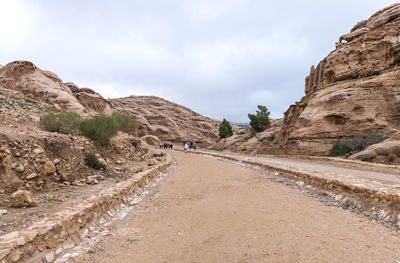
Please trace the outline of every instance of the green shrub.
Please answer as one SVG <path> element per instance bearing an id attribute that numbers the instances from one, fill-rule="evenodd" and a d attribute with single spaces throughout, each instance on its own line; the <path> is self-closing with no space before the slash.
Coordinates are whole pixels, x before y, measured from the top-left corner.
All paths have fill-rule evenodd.
<path id="1" fill-rule="evenodd" d="M 78 133 L 81 120 L 81 117 L 77 113 L 68 111 L 50 111 L 45 115 L 41 117 L 40 122 L 40 126 L 44 129 L 51 132 L 57 132 L 65 134 L 74 134 Z"/>
<path id="2" fill-rule="evenodd" d="M 146 155 L 149 151 L 149 148 L 144 147 L 144 148 L 141 149 L 145 152 Z"/>
<path id="3" fill-rule="evenodd" d="M 348 146 L 340 142 L 336 142 L 333 146 L 329 152 L 329 156 L 333 157 L 334 156 L 342 156 L 350 152 L 351 150 Z"/>
<path id="4" fill-rule="evenodd" d="M 131 116 L 126 112 L 122 111 L 117 111 L 119 112 L 115 112 L 112 114 L 112 118 L 115 120 L 118 130 L 122 131 L 126 133 L 131 134 L 133 130 L 137 128 L 137 121 Z"/>
<path id="5" fill-rule="evenodd" d="M 392 153 L 396 155 L 398 157 L 400 157 L 400 146 L 395 147 L 392 151 Z"/>
<path id="6" fill-rule="evenodd" d="M 248 114 L 248 116 L 250 120 L 250 125 L 256 132 L 260 132 L 265 130 L 269 128 L 270 126 L 270 121 L 269 117 L 270 113 L 267 108 L 266 106 L 259 105 L 257 106 L 259 110 L 257 110 L 255 115 L 253 114 Z"/>
<path id="7" fill-rule="evenodd" d="M 231 137 L 233 134 L 232 127 L 229 122 L 225 119 L 224 118 L 221 124 L 220 123 L 219 132 L 219 138 L 221 139 Z"/>
<path id="8" fill-rule="evenodd" d="M 340 139 L 337 143 L 338 144 L 337 149 L 342 149 L 340 150 L 344 151 L 345 147 L 349 150 L 345 154 L 351 152 L 353 153 L 362 151 L 369 146 L 373 144 L 376 144 L 382 142 L 385 138 L 384 134 L 378 133 L 372 133 L 374 134 L 362 135 L 363 134 L 354 135 L 350 138 L 344 138 Z M 335 156 L 341 156 L 339 155 L 332 155 Z M 333 149 L 332 147 L 331 152 Z"/>
<path id="9" fill-rule="evenodd" d="M 159 153 L 161 154 L 154 153 L 152 156 L 153 158 L 162 157 L 166 154 L 163 153 Z"/>
<path id="10" fill-rule="evenodd" d="M 106 165 L 98 160 L 98 158 L 92 153 L 85 153 L 85 161 L 88 166 L 92 168 L 97 170 L 101 169 L 105 169 L 106 167 Z"/>
<path id="11" fill-rule="evenodd" d="M 116 122 L 113 117 L 99 116 L 94 116 L 83 120 L 80 125 L 80 129 L 83 135 L 90 138 L 97 143 L 104 145 L 108 144 L 110 139 L 118 133 L 118 127 Z"/>

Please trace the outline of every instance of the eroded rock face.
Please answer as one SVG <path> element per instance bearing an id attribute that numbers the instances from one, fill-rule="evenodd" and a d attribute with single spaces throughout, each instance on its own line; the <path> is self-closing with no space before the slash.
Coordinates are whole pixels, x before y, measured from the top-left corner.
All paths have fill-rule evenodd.
<path id="1" fill-rule="evenodd" d="M 172 142 L 182 142 L 186 140 L 195 141 L 202 141 L 201 146 L 206 146 L 214 143 L 217 136 L 220 122 L 203 116 L 194 112 L 187 108 L 160 98 L 151 96 L 132 96 L 124 98 L 116 99 L 111 99 L 112 106 L 117 110 L 122 110 L 134 115 L 139 124 L 136 136 L 141 137 L 148 135 L 157 136 L 161 141 Z"/>
<path id="2" fill-rule="evenodd" d="M 66 109 L 77 112 L 82 115 L 105 114 L 111 114 L 111 110 L 110 103 L 104 99 L 97 93 L 89 89 L 81 89 L 72 83 L 63 83 L 61 79 L 54 73 L 40 69 L 31 62 L 27 61 L 14 61 L 0 68 L 0 88 L 22 92 L 35 103 L 45 108 L 62 109 Z"/>
<path id="3" fill-rule="evenodd" d="M 33 195 L 30 191 L 24 190 L 18 190 L 11 195 L 9 199 L 10 203 L 11 206 L 14 207 L 18 208 L 21 207 L 32 207 L 36 206 L 36 201 Z"/>
<path id="4" fill-rule="evenodd" d="M 341 36 L 334 50 L 315 67 L 311 66 L 310 75 L 305 78 L 305 95 L 300 102 L 290 106 L 285 113 L 281 132 L 276 138 L 280 143 L 279 152 L 289 154 L 302 154 L 323 155 L 327 153 L 333 144 L 342 137 L 350 137 L 356 134 L 371 134 L 376 133 L 385 134 L 389 136 L 400 129 L 400 67 L 400 4 L 395 4 L 376 13 L 370 19 L 359 23 L 347 34 Z M 275 146 L 265 145 L 265 152 L 274 151 Z"/>

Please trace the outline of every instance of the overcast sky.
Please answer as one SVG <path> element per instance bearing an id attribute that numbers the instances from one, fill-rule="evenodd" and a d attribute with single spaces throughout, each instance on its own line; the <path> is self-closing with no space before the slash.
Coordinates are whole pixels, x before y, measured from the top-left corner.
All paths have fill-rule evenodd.
<path id="1" fill-rule="evenodd" d="M 304 80 L 312 64 L 316 64 L 332 51 L 339 37 L 348 32 L 358 21 L 369 18 L 372 14 L 397 1 L 381 0 L 307 0 L 303 1 L 233 0 L 212 0 L 208 1 L 174 0 L 109 1 L 91 0 L 0 0 L 0 64 L 4 65 L 15 60 L 28 60 L 34 62 L 38 67 L 55 72 L 65 82 L 71 81 L 82 87 L 89 87 L 108 99 L 133 95 L 155 95 L 188 107 L 201 114 L 217 119 L 225 118 L 235 122 L 248 122 L 247 114 L 255 112 L 257 104 L 266 105 L 274 118 L 281 117 L 288 107 L 304 95 Z"/>

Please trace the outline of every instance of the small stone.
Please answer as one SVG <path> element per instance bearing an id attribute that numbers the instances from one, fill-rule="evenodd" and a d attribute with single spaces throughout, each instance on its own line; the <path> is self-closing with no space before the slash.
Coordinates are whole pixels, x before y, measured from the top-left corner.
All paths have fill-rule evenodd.
<path id="1" fill-rule="evenodd" d="M 43 150 L 38 148 L 36 150 L 35 148 L 33 152 L 36 154 L 39 154 L 43 152 Z"/>
<path id="2" fill-rule="evenodd" d="M 34 172 L 32 173 L 25 178 L 28 180 L 38 177 L 38 174 Z"/>
<path id="3" fill-rule="evenodd" d="M 5 209 L 0 209 L 0 215 L 5 214 L 7 214 L 9 212 Z"/>
<path id="4" fill-rule="evenodd" d="M 12 163 L 10 167 L 12 168 L 10 169 L 15 169 L 16 167 L 15 163 Z"/>
<path id="5" fill-rule="evenodd" d="M 148 161 L 148 166 L 152 166 L 156 165 L 156 160 L 152 159 L 151 159 L 149 160 Z"/>
<path id="6" fill-rule="evenodd" d="M 56 171 L 56 169 L 52 161 L 46 161 L 44 165 L 44 171 L 43 171 L 45 175 L 51 175 L 55 173 Z"/>
<path id="7" fill-rule="evenodd" d="M 63 248 L 61 247 L 59 248 L 55 251 L 56 256 L 57 255 L 59 255 L 63 252 Z"/>
<path id="8" fill-rule="evenodd" d="M 23 254 L 21 251 L 18 251 L 12 255 L 11 260 L 12 262 L 16 262 L 20 260 L 22 258 Z"/>
<path id="9" fill-rule="evenodd" d="M 122 161 L 121 160 L 117 160 L 116 163 L 118 164 L 122 164 Z"/>
<path id="10" fill-rule="evenodd" d="M 87 184 L 98 184 L 98 180 L 94 178 L 91 176 L 87 178 Z"/>
<path id="11" fill-rule="evenodd" d="M 99 180 L 100 180 L 100 181 L 105 179 L 103 175 L 99 174 L 96 174 L 92 176 L 94 179 Z"/>
<path id="12" fill-rule="evenodd" d="M 51 253 L 46 254 L 44 258 L 46 259 L 46 262 L 50 263 L 54 261 L 55 255 L 54 251 L 49 252 Z"/>
<path id="13" fill-rule="evenodd" d="M 54 165 L 58 164 L 59 162 L 60 164 L 60 160 L 58 159 L 54 159 L 56 160 L 53 160 Z"/>
<path id="14" fill-rule="evenodd" d="M 16 169 L 16 172 L 20 173 L 24 172 L 25 169 L 23 165 L 19 165 Z"/>
<path id="15" fill-rule="evenodd" d="M 107 165 L 107 161 L 102 158 L 98 158 L 98 161 L 105 165 Z"/>
<path id="16" fill-rule="evenodd" d="M 64 263 L 68 262 L 69 259 L 67 258 L 60 258 L 56 259 L 57 260 L 53 263 Z"/>
<path id="17" fill-rule="evenodd" d="M 18 190 L 20 188 L 23 183 L 21 179 L 15 176 L 14 175 L 11 181 L 11 184 L 14 191 Z"/>
<path id="18" fill-rule="evenodd" d="M 74 247 L 75 245 L 73 241 L 74 240 L 69 240 L 71 239 L 67 240 L 63 243 L 63 248 L 66 249 L 70 249 Z"/>
<path id="19" fill-rule="evenodd" d="M 72 183 L 68 181 L 64 181 L 65 186 L 66 185 L 70 185 Z"/>
<path id="20" fill-rule="evenodd" d="M 36 201 L 33 195 L 30 191 L 24 190 L 18 190 L 11 195 L 9 199 L 10 203 L 11 206 L 14 207 L 18 208 L 21 207 L 31 207 L 36 206 Z"/>

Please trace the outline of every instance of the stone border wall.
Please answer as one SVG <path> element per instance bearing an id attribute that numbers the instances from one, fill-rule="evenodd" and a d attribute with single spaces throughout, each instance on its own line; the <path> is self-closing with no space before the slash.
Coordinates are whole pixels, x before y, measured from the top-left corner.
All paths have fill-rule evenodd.
<path id="1" fill-rule="evenodd" d="M 77 238 L 81 237 L 81 230 L 88 224 L 98 218 L 111 208 L 127 202 L 127 197 L 133 195 L 135 191 L 145 185 L 160 172 L 172 165 L 172 158 L 168 154 L 165 162 L 154 167 L 148 170 L 134 175 L 126 181 L 118 183 L 114 187 L 107 189 L 99 194 L 92 197 L 74 207 L 69 207 L 42 220 L 25 229 L 0 236 L 0 263 L 17 262 L 25 262 L 37 253 L 49 249 L 54 249 L 63 242 L 69 238 Z"/>
<path id="2" fill-rule="evenodd" d="M 301 172 L 287 168 L 277 167 L 277 166 L 251 160 L 245 160 L 231 156 L 226 156 L 222 154 L 217 154 L 206 152 L 191 152 L 193 153 L 202 154 L 225 159 L 253 166 L 257 166 L 266 170 L 276 172 L 285 177 L 298 181 L 303 181 L 304 183 L 318 188 L 324 190 L 338 194 L 343 194 L 370 204 L 370 205 L 388 209 L 396 214 L 400 214 L 400 194 L 393 194 L 380 190 L 363 187 L 357 185 L 347 184 L 341 181 L 325 178 L 312 173 Z M 398 218 L 398 222 L 400 222 L 400 218 Z"/>

